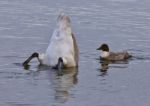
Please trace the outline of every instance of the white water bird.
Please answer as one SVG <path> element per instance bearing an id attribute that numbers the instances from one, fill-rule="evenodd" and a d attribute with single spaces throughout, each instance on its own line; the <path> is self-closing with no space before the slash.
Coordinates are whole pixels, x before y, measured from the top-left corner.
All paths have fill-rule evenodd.
<path id="1" fill-rule="evenodd" d="M 103 44 L 98 48 L 97 49 L 97 50 L 101 50 L 102 51 L 100 55 L 100 59 L 103 60 L 115 61 L 119 61 L 128 59 L 128 58 L 132 57 L 127 51 L 115 52 L 110 52 L 109 50 L 109 46 L 107 44 Z"/>
<path id="2" fill-rule="evenodd" d="M 74 67 L 78 66 L 78 62 L 79 58 L 78 53 L 78 48 L 75 37 L 72 31 L 71 22 L 69 16 L 63 13 L 60 13 L 57 19 L 57 24 L 56 28 L 53 33 L 52 37 L 51 37 L 49 45 L 46 51 L 46 52 L 41 54 L 36 52 L 31 55 L 23 64 L 23 66 L 27 66 L 30 61 L 35 57 L 37 58 L 41 65 L 47 65 L 56 68 L 73 67 Z"/>

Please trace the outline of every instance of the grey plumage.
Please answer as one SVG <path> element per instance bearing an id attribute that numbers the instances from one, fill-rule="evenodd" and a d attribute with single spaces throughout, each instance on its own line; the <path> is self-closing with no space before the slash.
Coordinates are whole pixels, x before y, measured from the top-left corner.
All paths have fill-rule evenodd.
<path id="1" fill-rule="evenodd" d="M 103 44 L 96 50 L 102 50 L 103 57 L 101 54 L 100 59 L 104 60 L 117 61 L 125 60 L 131 57 L 132 57 L 127 51 L 117 52 L 111 52 L 109 51 L 109 47 L 107 44 Z"/>
<path id="2" fill-rule="evenodd" d="M 122 51 L 124 52 L 120 52 L 114 53 L 115 52 L 110 52 L 110 54 L 107 58 L 106 56 L 106 59 L 114 61 L 119 60 L 123 60 L 127 59 L 131 57 L 131 55 L 128 55 L 130 54 L 126 51 Z"/>

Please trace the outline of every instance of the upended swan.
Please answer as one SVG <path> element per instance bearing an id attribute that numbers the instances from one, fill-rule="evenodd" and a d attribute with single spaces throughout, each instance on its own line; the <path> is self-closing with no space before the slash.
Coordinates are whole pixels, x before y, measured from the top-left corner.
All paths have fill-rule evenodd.
<path id="1" fill-rule="evenodd" d="M 32 59 L 36 57 L 41 65 L 45 65 L 50 66 L 54 68 L 58 68 L 73 67 L 77 67 L 78 65 L 79 56 L 79 52 L 76 40 L 73 32 L 72 31 L 70 17 L 63 13 L 60 13 L 58 16 L 57 20 L 57 24 L 56 28 L 53 33 L 51 38 L 50 41 L 48 48 L 47 48 L 46 52 L 41 54 L 36 52 L 31 55 L 24 63 L 23 61 L 23 66 L 27 66 Z"/>

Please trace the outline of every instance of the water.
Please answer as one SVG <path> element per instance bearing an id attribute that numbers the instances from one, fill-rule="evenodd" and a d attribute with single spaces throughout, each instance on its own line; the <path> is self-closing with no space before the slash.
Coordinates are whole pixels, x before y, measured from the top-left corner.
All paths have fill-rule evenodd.
<path id="1" fill-rule="evenodd" d="M 49 0 L 1 0 L 0 3 L 0 106 L 149 106 L 150 102 L 150 87 L 149 83 L 150 79 L 149 74 L 150 76 L 150 45 L 150 0 L 80 0 L 69 0 L 71 1 L 63 0 L 62 1 L 56 0 L 55 1 Z M 39 67 L 36 60 L 32 61 L 29 70 L 25 70 L 20 64 L 32 53 L 36 51 L 39 52 L 44 52 L 48 46 L 49 40 L 55 27 L 57 14 L 59 10 L 63 10 L 70 15 L 72 21 L 73 31 L 75 32 L 77 41 L 80 49 L 80 54 L 79 69 L 74 69 L 63 70 L 63 72 L 57 72 L 47 67 Z M 108 43 L 112 51 L 127 50 L 134 56 L 131 60 L 124 62 L 105 64 L 101 64 L 98 59 L 100 53 L 95 49 L 103 43 Z"/>

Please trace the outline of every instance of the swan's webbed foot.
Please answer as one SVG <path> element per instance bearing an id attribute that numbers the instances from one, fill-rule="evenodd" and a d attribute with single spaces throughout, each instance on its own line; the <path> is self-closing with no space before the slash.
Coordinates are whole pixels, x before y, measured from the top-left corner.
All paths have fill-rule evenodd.
<path id="1" fill-rule="evenodd" d="M 55 66 L 51 68 L 56 69 L 60 70 L 64 68 L 64 66 L 63 59 L 60 57 L 59 56 L 58 62 L 56 66 Z"/>
<path id="2" fill-rule="evenodd" d="M 27 60 L 22 63 L 22 64 L 24 67 L 28 66 L 28 63 L 35 57 L 37 57 L 38 59 L 39 54 L 35 52 L 35 53 L 32 54 Z"/>

